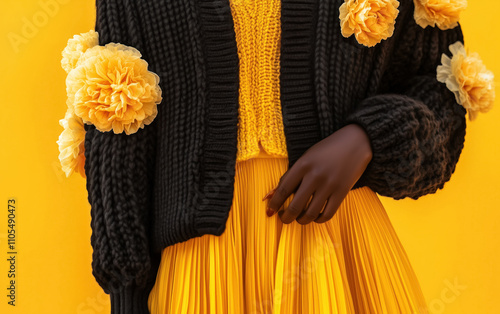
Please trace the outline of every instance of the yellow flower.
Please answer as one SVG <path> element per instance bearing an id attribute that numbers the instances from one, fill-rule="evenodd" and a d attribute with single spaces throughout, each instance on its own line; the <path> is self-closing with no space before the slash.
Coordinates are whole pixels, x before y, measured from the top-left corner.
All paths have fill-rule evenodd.
<path id="1" fill-rule="evenodd" d="M 62 52 L 62 56 L 61 65 L 64 70 L 68 73 L 75 68 L 78 61 L 82 54 L 88 49 L 98 45 L 98 33 L 91 29 L 89 32 L 78 35 L 74 35 L 73 38 L 69 39 L 66 47 Z"/>
<path id="2" fill-rule="evenodd" d="M 104 46 L 96 46 L 87 50 L 78 61 L 76 68 L 69 72 L 66 80 L 68 100 L 76 115 L 80 117 L 87 124 L 94 124 L 98 130 L 104 132 L 112 130 L 116 133 L 124 132 L 128 135 L 136 132 L 153 121 L 157 114 L 157 106 L 162 100 L 159 84 L 160 79 L 158 75 L 148 70 L 148 63 L 141 58 L 141 54 L 137 49 L 120 44 L 111 43 Z"/>
<path id="3" fill-rule="evenodd" d="M 414 0 L 415 9 L 414 14 L 414 18 L 417 24 L 424 28 L 428 26 L 437 27 L 443 30 L 454 28 L 458 25 L 459 17 L 461 12 L 467 8 L 467 0 Z"/>
<path id="4" fill-rule="evenodd" d="M 350 37 L 353 33 L 359 43 L 369 47 L 375 46 L 379 42 L 392 36 L 394 31 L 395 21 L 399 13 L 399 2 L 396 0 L 347 0 L 340 7 L 341 32 L 344 37 Z"/>
<path id="5" fill-rule="evenodd" d="M 449 46 L 452 55 L 452 59 L 443 53 L 441 60 L 442 64 L 437 67 L 437 80 L 446 84 L 448 88 L 454 93 L 458 103 L 468 110 L 469 120 L 474 120 L 479 112 L 485 113 L 491 109 L 494 103 L 495 96 L 494 83 L 494 76 L 492 72 L 487 69 L 477 53 L 467 54 L 462 42 L 459 41 Z"/>
<path id="6" fill-rule="evenodd" d="M 68 178 L 73 172 L 80 173 L 81 177 L 86 177 L 84 168 L 85 160 L 84 151 L 85 129 L 82 120 L 78 117 L 68 108 L 64 119 L 59 120 L 59 124 L 65 129 L 61 133 L 57 142 L 59 146 L 59 158 L 62 168 Z"/>

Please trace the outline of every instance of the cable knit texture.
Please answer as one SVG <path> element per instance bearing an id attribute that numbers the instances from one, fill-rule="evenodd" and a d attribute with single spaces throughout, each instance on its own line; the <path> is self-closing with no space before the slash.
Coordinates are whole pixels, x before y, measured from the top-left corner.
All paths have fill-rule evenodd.
<path id="1" fill-rule="evenodd" d="M 436 79 L 436 70 L 442 53 L 450 54 L 447 46 L 463 38 L 460 26 L 447 30 L 429 27 L 422 29 L 413 19 L 413 0 L 401 0 L 393 36 L 372 47 L 361 46 L 353 36 L 346 38 L 340 33 L 339 10 L 344 0 L 282 0 L 280 10 L 276 1 L 267 1 L 265 6 L 241 10 L 228 0 L 143 1 L 123 0 L 97 0 L 96 30 L 100 36 L 99 45 L 117 42 L 137 48 L 149 64 L 149 69 L 160 76 L 163 99 L 153 123 L 131 135 L 99 131 L 92 125 L 86 125 L 85 151 L 88 198 L 91 208 L 91 242 L 93 250 L 92 271 L 97 281 L 106 293 L 110 293 L 112 313 L 147 313 L 147 298 L 156 278 L 161 251 L 164 247 L 206 234 L 222 235 L 232 202 L 236 159 L 253 155 L 257 138 L 267 150 L 287 154 L 290 168 L 308 148 L 348 123 L 357 123 L 365 129 L 371 141 L 373 158 L 365 172 L 352 189 L 367 186 L 380 194 L 398 199 L 406 197 L 416 198 L 437 191 L 451 178 L 463 147 L 465 132 L 465 109 L 457 103 L 452 92 Z M 276 24 L 265 25 L 259 22 L 258 9 L 280 17 L 281 35 Z M 242 37 L 242 28 L 255 28 L 255 38 Z M 279 64 L 279 82 L 271 73 Z M 283 134 L 276 118 L 281 109 Z M 231 8 L 236 12 L 234 23 Z"/>
<path id="2" fill-rule="evenodd" d="M 237 162 L 257 156 L 259 152 L 259 142 L 267 153 L 276 156 L 287 156 L 285 136 L 283 127 L 280 103 L 279 69 L 280 41 L 280 22 L 281 0 L 230 0 L 240 63 L 239 115 Z"/>

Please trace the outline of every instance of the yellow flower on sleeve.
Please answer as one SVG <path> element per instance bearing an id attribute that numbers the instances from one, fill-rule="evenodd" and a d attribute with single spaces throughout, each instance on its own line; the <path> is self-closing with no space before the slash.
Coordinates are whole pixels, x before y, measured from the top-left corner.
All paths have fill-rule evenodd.
<path id="1" fill-rule="evenodd" d="M 57 143 L 59 147 L 59 158 L 62 169 L 68 178 L 74 172 L 79 173 L 82 177 L 86 178 L 84 167 L 85 161 L 84 150 L 85 131 L 83 121 L 73 113 L 71 109 L 66 110 L 65 119 L 60 119 L 59 123 L 64 129 L 60 135 Z"/>
<path id="2" fill-rule="evenodd" d="M 69 39 L 67 45 L 62 52 L 61 67 L 68 73 L 75 68 L 78 61 L 83 54 L 86 50 L 95 46 L 99 44 L 98 37 L 98 33 L 92 30 L 86 33 L 82 33 L 78 35 L 74 35 L 73 38 Z"/>
<path id="3" fill-rule="evenodd" d="M 399 13 L 399 2 L 396 0 L 347 0 L 339 7 L 340 15 L 341 31 L 343 36 L 347 38 L 354 34 L 357 41 L 361 44 L 369 47 L 373 47 L 382 40 L 384 40 L 392 36 L 395 28 L 395 21 Z"/>
<path id="4" fill-rule="evenodd" d="M 467 8 L 467 0 L 414 0 L 415 11 L 414 12 L 414 17 L 417 24 L 424 28 L 428 26 L 437 27 L 444 30 L 453 28 L 457 26 L 461 12 Z"/>
<path id="5" fill-rule="evenodd" d="M 124 132 L 128 135 L 132 134 L 152 122 L 157 115 L 157 106 L 162 100 L 162 93 L 159 83 L 160 79 L 158 75 L 148 70 L 148 64 L 137 49 L 117 43 L 110 43 L 104 46 L 100 46 L 98 33 L 93 30 L 77 35 L 70 39 L 62 53 L 61 66 L 67 72 L 66 83 L 67 101 L 67 110 L 64 119 L 59 120 L 59 124 L 64 128 L 57 141 L 59 148 L 59 159 L 63 170 L 68 178 L 74 172 L 80 173 L 85 179 L 84 165 L 85 161 L 84 150 L 85 133 L 84 124 L 92 124 L 101 132 L 112 131 L 116 133 Z"/>
<path id="6" fill-rule="evenodd" d="M 69 103 L 76 115 L 82 119 L 85 124 L 92 124 L 101 132 L 112 131 L 117 134 L 124 132 L 128 135 L 136 132 L 153 121 L 157 114 L 157 106 L 162 100 L 159 84 L 160 79 L 158 75 L 148 70 L 148 63 L 142 59 L 139 51 L 135 48 L 115 43 L 111 43 L 104 46 L 96 46 L 85 51 L 77 63 L 76 68 L 69 72 L 66 80 L 67 92 Z"/>
<path id="7" fill-rule="evenodd" d="M 495 97 L 494 78 L 493 73 L 486 68 L 478 54 L 474 53 L 467 54 L 462 42 L 458 41 L 448 47 L 452 54 L 451 58 L 443 53 L 441 61 L 443 63 L 437 67 L 437 81 L 445 83 L 449 90 L 454 93 L 458 103 L 468 110 L 469 120 L 474 120 L 480 112 L 485 113 L 489 111 L 493 106 Z"/>

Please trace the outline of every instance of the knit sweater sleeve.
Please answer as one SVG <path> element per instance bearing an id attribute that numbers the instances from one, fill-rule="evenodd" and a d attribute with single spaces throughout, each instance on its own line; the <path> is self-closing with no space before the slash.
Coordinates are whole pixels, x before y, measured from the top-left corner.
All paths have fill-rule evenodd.
<path id="1" fill-rule="evenodd" d="M 156 125 L 154 121 L 135 133 L 128 135 L 124 133 L 101 132 L 93 125 L 85 125 L 86 132 L 85 141 L 85 169 L 87 181 L 88 200 L 91 206 L 91 218 L 92 274 L 105 293 L 110 294 L 111 306 L 111 314 L 135 313 L 149 313 L 147 300 L 155 281 L 160 260 L 160 253 L 152 251 L 150 222 L 153 203 L 153 189 L 156 147 Z M 135 32 L 134 18 L 120 13 L 120 1 L 97 0 L 96 30 L 99 34 L 99 44 L 104 45 L 110 42 L 122 43 L 140 49 L 140 44 L 133 38 L 139 38 Z M 105 5 L 114 6 L 103 10 Z"/>
<path id="2" fill-rule="evenodd" d="M 356 185 L 367 186 L 381 195 L 399 199 L 407 197 L 415 199 L 443 188 L 454 172 L 463 147 L 466 128 L 465 109 L 457 103 L 453 93 L 444 84 L 437 81 L 436 68 L 441 62 L 443 52 L 450 56 L 449 45 L 458 41 L 463 42 L 463 34 L 460 24 L 453 29 L 443 30 L 431 27 L 423 28 L 417 25 L 413 17 L 413 6 L 395 25 L 400 32 L 395 34 L 394 43 L 387 68 L 383 75 L 381 91 L 362 100 L 348 116 L 345 123 L 356 123 L 365 129 L 370 141 L 374 156 Z"/>

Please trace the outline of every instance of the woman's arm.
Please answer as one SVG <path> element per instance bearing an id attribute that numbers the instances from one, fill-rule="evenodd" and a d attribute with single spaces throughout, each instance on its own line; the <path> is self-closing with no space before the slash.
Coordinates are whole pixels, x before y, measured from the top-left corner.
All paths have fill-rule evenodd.
<path id="1" fill-rule="evenodd" d="M 111 313 L 149 313 L 147 299 L 155 282 L 161 254 L 152 250 L 150 238 L 156 147 L 156 120 L 152 123 L 132 134 L 98 131 L 95 126 L 86 124 L 85 149 L 85 170 L 87 178 L 88 200 L 91 206 L 91 244 L 93 249 L 92 272 L 97 282 L 111 298 Z M 123 17 L 122 21 L 117 21 L 124 13 L 133 11 L 121 9 L 122 1 L 97 0 L 96 30 L 99 34 L 99 44 L 104 45 L 111 42 L 119 43 L 140 49 L 141 46 L 137 20 L 133 17 Z"/>
<path id="2" fill-rule="evenodd" d="M 397 199 L 408 197 L 415 199 L 442 188 L 452 175 L 464 144 L 466 124 L 465 116 L 466 110 L 458 104 L 453 93 L 444 84 L 437 81 L 437 69 L 443 53 L 450 55 L 449 46 L 457 41 L 464 42 L 460 25 L 450 30 L 429 27 L 422 29 L 413 19 L 413 3 L 397 21 L 393 49 L 380 92 L 361 101 L 347 117 L 340 129 L 307 150 L 285 174 L 276 188 L 265 198 L 270 198 L 268 216 L 278 211 L 289 196 L 294 193 L 294 197 L 287 209 L 279 212 L 283 223 L 289 223 L 296 219 L 299 223 L 326 222 L 332 217 L 353 185 L 369 187 L 379 194 Z M 313 196 L 309 206 L 305 209 L 311 196 Z M 326 201 L 325 210 L 320 213 Z"/>
<path id="3" fill-rule="evenodd" d="M 382 93 L 364 99 L 346 119 L 345 124 L 356 123 L 365 130 L 370 140 L 373 154 L 373 158 L 360 179 L 360 184 L 368 186 L 379 194 L 397 199 L 408 197 L 415 199 L 427 194 L 434 193 L 449 181 L 457 163 L 463 147 L 466 129 L 465 108 L 458 104 L 453 93 L 444 84 L 437 81 L 437 67 L 441 62 L 442 53 L 450 55 L 449 46 L 457 41 L 463 42 L 462 30 L 460 25 L 448 30 L 430 27 L 424 29 L 417 25 L 412 14 L 408 13 L 398 26 L 402 30 L 396 39 L 394 51 L 387 71 L 383 79 L 385 87 Z"/>
<path id="4" fill-rule="evenodd" d="M 88 199 L 91 206 L 91 244 L 93 249 L 92 262 L 92 272 L 97 282 L 111 298 L 111 313 L 149 313 L 147 306 L 147 298 L 155 282 L 160 255 L 152 252 L 148 235 L 152 205 L 152 197 L 155 148 L 153 123 L 131 135 L 100 132 L 92 125 L 86 125 L 85 151 Z"/>

